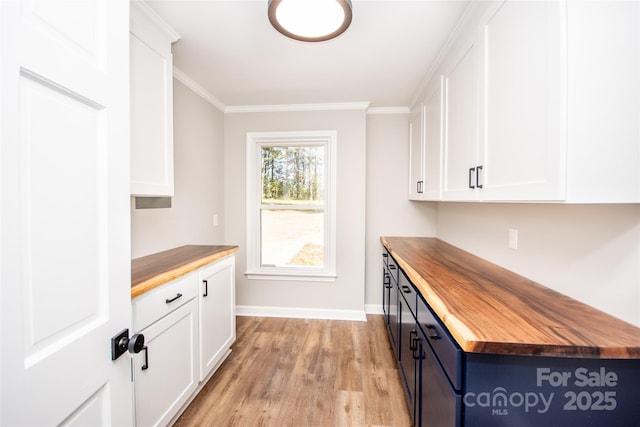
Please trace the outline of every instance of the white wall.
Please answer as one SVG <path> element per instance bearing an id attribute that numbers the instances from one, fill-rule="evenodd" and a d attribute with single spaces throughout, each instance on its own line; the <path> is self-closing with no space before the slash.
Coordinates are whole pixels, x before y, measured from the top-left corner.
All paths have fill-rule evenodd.
<path id="1" fill-rule="evenodd" d="M 174 180 L 175 192 L 170 209 L 152 209 L 136 210 L 132 205 L 131 218 L 132 258 L 138 257 L 188 244 L 226 244 L 224 237 L 224 153 L 223 132 L 224 114 L 178 81 L 174 79 Z M 219 225 L 214 228 L 213 223 L 214 213 L 219 215 Z"/>
<path id="2" fill-rule="evenodd" d="M 230 113 L 225 114 L 225 205 L 227 221 L 226 237 L 229 244 L 238 244 L 240 249 L 236 257 L 236 302 L 239 307 L 239 312 L 255 314 L 269 314 L 323 316 L 333 312 L 336 317 L 353 318 L 364 315 L 365 194 L 366 138 L 366 112 L 362 110 L 290 112 Z M 333 282 L 283 281 L 250 280 L 245 277 L 246 265 L 246 132 L 270 131 L 337 130 L 337 280 Z"/>
<path id="3" fill-rule="evenodd" d="M 454 203 L 439 203 L 437 213 L 437 237 L 519 274 L 631 323 L 640 326 L 640 205 L 586 205 L 530 204 Z M 508 248 L 508 228 L 518 229 L 518 250 Z"/>
<path id="4" fill-rule="evenodd" d="M 433 237 L 436 233 L 436 204 L 429 202 L 414 202 L 408 200 L 408 159 L 409 155 L 408 138 L 408 115 L 400 114 L 367 115 L 366 228 L 366 289 L 365 298 L 368 312 L 382 312 L 381 273 L 381 259 L 382 247 L 380 240 L 380 236 L 410 236 Z"/>

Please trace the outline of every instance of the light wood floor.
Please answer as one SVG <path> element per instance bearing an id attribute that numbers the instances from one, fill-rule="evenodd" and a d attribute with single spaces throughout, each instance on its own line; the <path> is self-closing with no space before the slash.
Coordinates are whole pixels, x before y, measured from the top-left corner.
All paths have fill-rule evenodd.
<path id="1" fill-rule="evenodd" d="M 384 426 L 403 427 L 411 424 L 398 370 L 393 358 L 382 315 L 368 315 L 368 322 L 244 317 L 237 317 L 237 339 L 231 354 L 173 426 L 179 427 L 192 426 L 236 426 L 240 427 L 261 426 Z"/>

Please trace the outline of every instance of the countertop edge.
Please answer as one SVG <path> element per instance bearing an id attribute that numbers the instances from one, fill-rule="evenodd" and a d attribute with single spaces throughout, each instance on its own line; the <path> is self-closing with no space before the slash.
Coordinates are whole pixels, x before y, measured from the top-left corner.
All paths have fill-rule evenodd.
<path id="1" fill-rule="evenodd" d="M 455 317 L 447 308 L 447 304 L 432 291 L 429 285 L 393 248 L 385 238 L 381 235 L 380 240 L 383 246 L 387 249 L 399 266 L 411 280 L 418 289 L 425 300 L 441 320 L 463 351 L 470 353 L 530 356 L 535 357 L 559 357 L 613 359 L 640 359 L 640 347 L 610 346 L 606 348 L 570 345 L 556 345 L 528 343 L 494 342 L 480 340 L 463 321 Z"/>
<path id="2" fill-rule="evenodd" d="M 131 297 L 132 299 L 154 288 L 164 284 L 172 280 L 185 275 L 201 267 L 228 256 L 238 251 L 238 246 L 209 255 L 206 255 L 195 260 L 162 273 L 158 274 L 131 287 Z"/>

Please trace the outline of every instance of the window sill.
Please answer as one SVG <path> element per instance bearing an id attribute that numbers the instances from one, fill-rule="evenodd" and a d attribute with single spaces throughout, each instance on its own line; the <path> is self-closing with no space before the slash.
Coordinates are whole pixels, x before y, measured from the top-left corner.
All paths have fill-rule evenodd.
<path id="1" fill-rule="evenodd" d="M 250 280 L 288 281 L 322 282 L 335 282 L 337 278 L 337 274 L 325 273 L 312 274 L 310 273 L 289 273 L 275 272 L 271 273 L 267 272 L 245 272 L 245 276 Z"/>

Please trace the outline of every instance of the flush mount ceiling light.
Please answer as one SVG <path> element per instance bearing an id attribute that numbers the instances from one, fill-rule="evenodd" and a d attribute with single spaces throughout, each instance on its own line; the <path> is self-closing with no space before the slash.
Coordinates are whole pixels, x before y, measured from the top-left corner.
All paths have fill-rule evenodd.
<path id="1" fill-rule="evenodd" d="M 268 7 L 268 17 L 275 29 L 286 36 L 296 40 L 311 42 L 317 42 L 329 40 L 342 34 L 351 24 L 352 16 L 352 6 L 350 0 L 269 0 Z"/>

